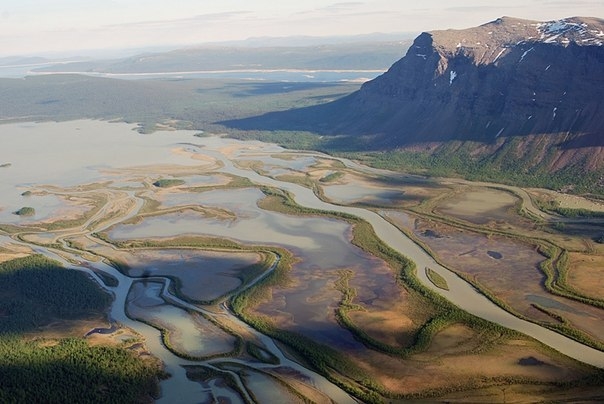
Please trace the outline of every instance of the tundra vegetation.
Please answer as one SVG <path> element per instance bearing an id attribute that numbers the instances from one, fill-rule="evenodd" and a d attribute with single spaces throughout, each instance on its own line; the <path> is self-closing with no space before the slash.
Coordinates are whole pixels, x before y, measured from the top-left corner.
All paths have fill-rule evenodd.
<path id="1" fill-rule="evenodd" d="M 0 263 L 0 277 L 2 285 L 0 304 L 0 375 L 2 382 L 0 389 L 0 402 L 35 402 L 43 398 L 48 402 L 129 402 L 146 401 L 158 395 L 158 379 L 165 376 L 158 361 L 151 358 L 144 358 L 130 348 L 128 341 L 118 345 L 92 345 L 80 335 L 75 335 L 69 331 L 75 323 L 93 318 L 102 319 L 112 298 L 100 289 L 85 273 L 65 269 L 58 262 L 50 260 L 40 255 L 31 255 Z M 48 329 L 54 330 L 55 337 L 47 337 Z"/>
<path id="2" fill-rule="evenodd" d="M 29 207 L 25 206 L 27 207 L 23 207 L 16 211 L 14 213 L 17 215 L 26 217 L 33 216 L 36 214 L 35 210 L 33 207 Z"/>
<path id="3" fill-rule="evenodd" d="M 256 202 L 262 210 L 347 224 L 345 236 L 354 246 L 352 255 L 372 257 L 372 271 L 382 269 L 388 282 L 366 292 L 375 274 L 365 268 L 335 268 L 323 286 L 306 302 L 327 297 L 332 304 L 322 309 L 324 324 L 339 331 L 354 348 L 348 349 L 320 339 L 321 330 L 295 329 L 288 320 L 283 298 L 305 290 L 305 279 L 297 269 L 301 261 L 298 250 L 268 243 L 251 243 L 199 233 L 167 237 L 111 239 L 113 227 L 126 224 L 144 224 L 146 219 L 189 213 L 209 220 L 242 221 L 235 211 L 192 203 L 166 207 L 161 202 L 166 193 L 193 193 L 198 198 L 205 192 L 258 186 L 236 176 L 228 184 L 160 189 L 143 180 L 131 190 L 133 198 L 120 199 L 125 193 L 107 185 L 91 186 L 93 207 L 72 220 L 2 228 L 16 240 L 39 244 L 73 260 L 75 254 L 95 260 L 105 259 L 140 284 L 171 281 L 171 295 L 209 313 L 205 320 L 233 337 L 232 348 L 218 355 L 271 364 L 277 360 L 259 341 L 226 316 L 210 316 L 226 307 L 250 325 L 281 343 L 288 355 L 327 377 L 332 382 L 365 402 L 413 399 L 453 399 L 462 393 L 467 398 L 500 400 L 502 385 L 518 401 L 567 397 L 591 399 L 601 393 L 603 372 L 570 359 L 527 337 L 464 312 L 421 283 L 414 262 L 379 240 L 369 223 L 348 214 L 299 206 L 287 191 L 274 187 L 259 187 L 265 196 Z M 324 199 L 327 187 L 350 183 L 353 187 L 386 190 L 403 188 L 405 197 L 386 206 L 365 201 L 360 203 L 343 199 L 338 203 L 372 209 L 392 222 L 438 261 L 472 283 L 483 294 L 510 312 L 549 327 L 599 349 L 602 343 L 597 323 L 583 324 L 564 310 L 535 302 L 518 301 L 518 296 L 507 294 L 504 282 L 521 277 L 532 295 L 564 300 L 566 306 L 586 312 L 603 308 L 598 279 L 604 252 L 599 244 L 591 242 L 594 230 L 589 221 L 575 220 L 539 210 L 521 188 L 490 184 L 470 184 L 458 179 L 437 180 L 420 177 L 384 177 L 343 167 L 326 157 L 305 168 L 278 178 L 306 186 Z M 88 341 L 51 337 L 39 327 L 54 327 L 54 321 L 80 321 L 94 314 L 102 321 L 108 298 L 86 279 L 66 280 L 60 274 L 76 274 L 38 257 L 45 269 L 57 268 L 39 281 L 45 289 L 20 306 L 31 319 L 17 335 L 23 350 L 49 352 L 38 347 L 56 347 L 57 356 L 69 347 L 96 350 Z M 127 255 L 166 251 L 209 251 L 235 255 L 242 252 L 258 254 L 259 261 L 234 275 L 240 284 L 211 299 L 195 299 L 182 290 L 189 277 L 161 276 L 162 281 L 134 273 Z M 134 393 L 137 397 L 156 394 L 151 387 L 163 375 L 156 362 L 142 360 L 131 342 L 107 347 L 131 356 L 126 360 L 144 367 L 134 373 L 144 376 L 144 389 Z M 247 368 L 234 369 L 198 366 L 187 369 L 195 380 L 221 380 L 238 390 L 236 373 L 245 384 Z M 219 358 L 216 354 L 192 355 L 177 344 L 178 328 L 143 316 L 143 320 L 161 330 L 164 346 L 183 358 Z M 158 179 L 176 176 L 169 168 L 156 167 Z M 18 321 L 7 314 L 13 307 L 2 308 L 0 322 Z M 490 267 L 508 263 L 507 270 L 484 271 L 486 259 Z M 22 290 L 5 288 L 7 303 Z M 248 167 L 257 172 L 269 171 L 261 161 Z M 46 294 L 66 304 L 54 309 Z M 534 258 L 534 265 L 527 266 L 520 253 Z M 329 171 L 338 171 L 337 179 L 323 180 Z M 71 286 L 58 290 L 48 289 L 54 283 Z M 432 273 L 433 284 L 447 286 Z M 108 390 L 98 386 L 95 394 L 109 394 Z M 83 294 L 61 295 L 76 289 Z M 94 380 L 110 385 L 101 375 Z M 167 306 L 171 299 L 158 295 Z M 136 212 L 134 197 L 142 208 Z M 36 267 L 30 261 L 20 267 Z M 127 384 L 140 385 L 125 377 Z M 93 290 L 80 286 L 89 282 Z M 288 385 L 299 392 L 295 382 Z M 80 229 L 86 222 L 89 232 Z M 107 276 L 107 284 L 116 282 Z"/>
<path id="4" fill-rule="evenodd" d="M 182 185 L 186 182 L 185 181 L 181 179 L 162 178 L 154 182 L 153 183 L 154 186 L 161 188 L 168 188 L 177 186 Z"/>

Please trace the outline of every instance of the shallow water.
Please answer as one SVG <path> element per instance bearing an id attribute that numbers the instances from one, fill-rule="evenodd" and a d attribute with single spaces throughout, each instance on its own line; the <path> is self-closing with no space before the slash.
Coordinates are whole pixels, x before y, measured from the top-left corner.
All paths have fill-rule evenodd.
<path id="1" fill-rule="evenodd" d="M 265 195 L 257 188 L 243 188 L 245 189 L 216 190 L 196 194 L 195 203 L 201 206 L 226 209 L 234 213 L 238 219 L 228 219 L 206 218 L 199 214 L 188 212 L 170 214 L 148 218 L 138 224 L 130 225 L 119 225 L 109 233 L 110 237 L 119 240 L 155 237 L 168 237 L 184 234 L 197 234 L 228 238 L 248 243 L 269 244 L 297 247 L 305 251 L 319 250 L 329 242 L 334 244 L 333 248 L 339 248 L 334 253 L 346 253 L 341 250 L 344 244 L 348 244 L 345 235 L 349 225 L 341 221 L 316 217 L 297 217 L 263 210 L 257 207 L 256 202 Z"/>
<path id="2" fill-rule="evenodd" d="M 36 195 L 22 196 L 16 192 L 2 197 L 2 202 L 11 207 L 0 211 L 0 222 L 5 223 L 12 223 L 25 225 L 54 218 L 56 219 L 61 217 L 61 211 L 70 210 L 70 212 L 77 210 L 84 214 L 85 208 L 79 209 L 75 206 L 59 196 L 53 195 Z M 13 212 L 25 206 L 31 207 L 35 209 L 35 214 L 31 216 L 23 216 L 17 215 Z"/>
<path id="3" fill-rule="evenodd" d="M 226 354 L 234 349 L 235 338 L 218 328 L 210 322 L 197 314 L 191 313 L 181 308 L 166 303 L 161 297 L 164 284 L 140 281 L 133 284 L 128 297 L 127 308 L 129 316 L 142 320 L 158 327 L 170 330 L 169 341 L 180 352 L 196 357 L 201 357 L 219 354 Z"/>
<path id="4" fill-rule="evenodd" d="M 74 121 L 65 123 L 19 124 L 4 125 L 0 134 L 3 147 L 0 151 L 0 163 L 11 162 L 10 167 L 0 169 L 0 204 L 14 211 L 21 206 L 11 207 L 11 195 L 20 194 L 22 186 L 35 187 L 46 184 L 69 186 L 110 179 L 128 183 L 128 178 L 107 171 L 113 169 L 154 164 L 207 167 L 210 163 L 190 158 L 186 153 L 173 151 L 186 146 L 188 153 L 212 156 L 225 165 L 218 171 L 247 177 L 257 184 L 275 186 L 293 193 L 298 203 L 312 208 L 349 213 L 363 218 L 372 224 L 378 236 L 390 246 L 413 259 L 420 268 L 429 266 L 446 278 L 451 291 L 444 291 L 433 287 L 422 270 L 417 273 L 421 282 L 466 310 L 479 316 L 526 333 L 575 358 L 604 367 L 604 354 L 536 325 L 519 319 L 497 307 L 465 282 L 436 263 L 424 251 L 375 213 L 364 209 L 343 207 L 321 202 L 310 190 L 295 184 L 277 181 L 234 166 L 221 148 L 234 145 L 245 145 L 233 156 L 263 161 L 262 152 L 270 162 L 275 159 L 270 155 L 283 151 L 277 146 L 254 142 L 243 143 L 215 137 L 193 138 L 193 132 L 180 131 L 141 135 L 133 131 L 131 125 L 89 121 Z M 203 206 L 228 209 L 236 215 L 236 219 L 209 218 L 193 213 L 172 214 L 149 218 L 136 225 L 119 224 L 109 232 L 112 237 L 123 238 L 176 235 L 184 233 L 205 234 L 231 238 L 248 243 L 267 243 L 287 246 L 301 261 L 295 266 L 296 278 L 307 284 L 306 288 L 283 292 L 281 297 L 289 315 L 293 316 L 293 327 L 317 329 L 335 324 L 324 312 L 338 294 L 327 295 L 319 293 L 332 287 L 327 279 L 337 279 L 337 269 L 355 266 L 366 271 L 363 276 L 373 277 L 372 282 L 359 282 L 360 296 L 368 303 L 383 293 L 383 286 L 394 279 L 385 272 L 373 271 L 375 262 L 350 245 L 350 225 L 342 221 L 317 217 L 296 217 L 260 210 L 255 203 L 263 194 L 255 188 L 203 191 L 195 202 Z M 111 314 L 113 319 L 131 327 L 143 335 L 150 351 L 163 360 L 173 377 L 162 384 L 165 402 L 195 402 L 208 395 L 202 386 L 187 380 L 181 365 L 196 363 L 176 357 L 161 344 L 158 330 L 125 317 L 126 296 L 133 280 L 102 263 L 88 263 L 118 278 L 121 284 L 112 290 L 116 297 Z M 284 363 L 308 376 L 337 402 L 352 402 L 349 396 L 323 378 L 286 358 L 269 338 L 261 335 L 235 319 L 231 320 L 258 337 Z M 169 305 L 159 297 L 159 289 L 151 289 L 147 294 L 154 315 L 172 317 L 177 328 L 189 331 L 196 335 L 182 313 L 194 307 L 175 300 Z M 327 338 L 343 336 L 348 332 L 338 327 Z M 186 341 L 187 349 L 195 349 L 195 344 Z M 134 215 L 134 210 L 116 222 Z M 141 199 L 136 199 L 137 209 L 142 206 Z M 349 335 L 347 341 L 357 342 Z"/>
<path id="5" fill-rule="evenodd" d="M 20 217 L 13 217 L 12 213 L 24 206 L 33 206 L 41 217 L 46 217 L 58 206 L 55 197 L 21 197 L 22 192 L 49 184 L 62 187 L 85 184 L 113 179 L 115 175 L 104 173 L 105 169 L 141 166 L 152 164 L 175 164 L 189 166 L 200 166 L 208 163 L 188 159 L 174 152 L 180 142 L 191 140 L 193 132 L 159 132 L 148 135 L 137 134 L 131 124 L 81 120 L 81 121 L 36 123 L 20 123 L 0 125 L 0 164 L 11 163 L 9 167 L 0 168 L 0 208 L 0 222 L 18 222 Z"/>
<path id="6" fill-rule="evenodd" d="M 241 285 L 240 277 L 247 268 L 259 262 L 262 257 L 257 253 L 227 253 L 208 251 L 202 251 L 194 249 L 164 249 L 162 250 L 148 250 L 136 251 L 124 257 L 129 267 L 127 274 L 132 277 L 164 277 L 168 276 L 178 279 L 178 291 L 187 298 L 198 301 L 210 301 L 231 292 Z"/>

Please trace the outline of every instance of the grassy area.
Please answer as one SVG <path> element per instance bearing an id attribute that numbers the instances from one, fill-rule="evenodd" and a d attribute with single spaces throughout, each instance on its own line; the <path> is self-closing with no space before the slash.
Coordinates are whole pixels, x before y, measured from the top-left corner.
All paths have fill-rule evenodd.
<path id="1" fill-rule="evenodd" d="M 0 292 L 0 313 L 5 313 L 0 318 L 0 333 L 4 334 L 34 330 L 57 319 L 72 319 L 85 318 L 92 313 L 103 312 L 111 300 L 110 296 L 102 290 L 82 272 L 65 269 L 57 263 L 39 255 L 34 255 L 0 263 L 0 282 L 3 286 Z"/>
<path id="2" fill-rule="evenodd" d="M 476 159 L 464 150 L 463 146 L 453 152 L 444 147 L 440 152 L 434 153 L 411 151 L 364 152 L 360 151 L 348 152 L 341 152 L 337 149 L 326 151 L 359 161 L 371 166 L 396 171 L 402 171 L 438 177 L 460 176 L 472 181 L 487 181 L 519 186 L 555 189 L 561 189 L 573 183 L 573 193 L 592 193 L 596 195 L 603 195 L 604 191 L 600 185 L 600 178 L 604 173 L 604 169 L 597 171 L 587 171 L 580 169 L 569 168 L 552 173 L 544 168 L 534 168 L 526 171 L 519 168 L 529 165 L 530 161 L 519 160 L 510 156 L 506 158 L 501 157 L 512 152 L 511 141 L 506 150 L 501 151 L 497 154 L 480 159 Z"/>
<path id="3" fill-rule="evenodd" d="M 111 298 L 83 273 L 63 268 L 57 263 L 39 255 L 34 255 L 0 263 L 0 281 L 3 286 L 0 295 L 0 360 L 0 402 L 110 402 L 123 403 L 147 401 L 158 395 L 158 379 L 165 376 L 158 362 L 150 358 L 144 359 L 124 347 L 116 346 L 90 346 L 83 338 L 41 339 L 24 338 L 23 333 L 39 332 L 41 327 L 52 322 L 85 319 L 95 316 L 101 317 L 108 306 Z"/>
<path id="4" fill-rule="evenodd" d="M 178 186 L 185 184 L 185 181 L 181 179 L 173 179 L 163 178 L 153 182 L 153 186 L 160 188 L 168 188 Z"/>
<path id="5" fill-rule="evenodd" d="M 445 290 L 449 290 L 449 288 L 446 279 L 444 278 L 439 274 L 430 268 L 426 266 L 425 271 L 426 275 L 431 282 L 436 286 L 441 289 Z"/>
<path id="6" fill-rule="evenodd" d="M 110 120 L 114 119 L 139 123 L 140 132 L 152 132 L 160 125 L 168 123 L 171 127 L 218 133 L 224 133 L 226 128 L 215 123 L 223 120 L 241 118 L 258 115 L 271 111 L 314 105 L 349 94 L 360 87 L 359 83 L 288 83 L 287 89 L 282 83 L 262 82 L 232 79 L 144 80 L 121 80 L 75 75 L 45 75 L 41 76 L 30 76 L 25 79 L 0 79 L 0 85 L 3 89 L 3 98 L 11 101 L 4 103 L 0 113 L 0 118 L 7 118 L 13 121 L 25 120 L 32 121 L 56 120 L 60 121 L 86 118 Z M 287 135 L 298 142 L 306 141 L 298 134 Z M 246 131 L 228 131 L 247 136 Z M 51 103 L 45 102 L 50 99 L 57 100 Z M 308 139 L 316 139 L 311 134 Z"/>
<path id="7" fill-rule="evenodd" d="M 415 276 L 415 264 L 411 261 L 382 243 L 377 237 L 368 223 L 347 215 L 333 212 L 333 216 L 353 222 L 353 243 L 365 251 L 384 260 L 399 274 L 398 279 L 402 287 L 410 293 L 410 299 L 422 307 L 430 307 L 435 313 L 425 323 L 418 325 L 413 341 L 408 347 L 392 346 L 376 339 L 363 330 L 362 325 L 354 323 L 347 313 L 357 310 L 364 310 L 363 306 L 355 304 L 356 290 L 348 284 L 353 273 L 343 270 L 335 287 L 343 294 L 336 313 L 337 319 L 342 326 L 350 330 L 356 338 L 372 349 L 391 355 L 401 357 L 409 357 L 427 349 L 436 333 L 453 324 L 464 324 L 475 330 L 486 340 L 513 338 L 522 338 L 518 333 L 470 315 L 454 306 L 441 296 L 422 286 Z M 280 284 L 275 279 L 267 278 L 258 287 L 248 290 L 232 299 L 231 304 L 234 311 L 248 323 L 263 332 L 290 345 L 316 368 L 341 387 L 358 397 L 369 402 L 380 402 L 382 397 L 399 398 L 383 386 L 364 376 L 359 368 L 338 352 L 299 335 L 278 329 L 271 319 L 254 314 L 252 309 L 261 302 L 270 299 L 269 290 Z M 289 214 L 308 215 L 331 215 L 331 212 L 321 212 L 296 205 L 288 194 L 280 190 L 266 188 L 262 190 L 268 196 L 259 202 L 260 207 Z M 274 274 L 288 270 L 283 265 Z"/>
<path id="8" fill-rule="evenodd" d="M 269 351 L 252 342 L 247 341 L 245 345 L 246 352 L 251 356 L 256 359 L 262 362 L 277 365 L 280 363 L 279 359 Z"/>
<path id="9" fill-rule="evenodd" d="M 498 229 L 487 226 L 472 224 L 445 215 L 433 213 L 434 205 L 433 201 L 427 201 L 422 204 L 411 209 L 415 214 L 427 220 L 444 224 L 454 228 L 484 235 L 488 237 L 496 235 L 508 238 L 534 247 L 545 259 L 538 265 L 545 277 L 543 287 L 547 292 L 600 308 L 604 307 L 604 300 L 587 296 L 574 289 L 567 283 L 566 278 L 568 270 L 568 251 L 553 242 L 545 238 L 543 234 L 532 234 L 515 229 Z M 572 326 L 569 322 L 564 321 L 559 324 L 552 324 L 531 319 L 518 312 L 481 283 L 474 277 L 449 267 L 453 271 L 475 287 L 485 296 L 505 310 L 521 318 L 536 322 L 545 327 L 552 329 L 580 342 L 598 349 L 604 349 L 604 344 Z M 448 267 L 427 245 L 412 234 L 406 233 L 441 265 Z"/>
<path id="10" fill-rule="evenodd" d="M 8 403 L 44 402 L 48 403 L 103 402 L 123 403 L 144 402 L 158 396 L 157 378 L 164 376 L 154 361 L 143 360 L 130 351 L 119 347 L 89 346 L 84 339 L 72 338 L 57 340 L 25 340 L 12 336 L 0 338 L 0 401 Z"/>
<path id="11" fill-rule="evenodd" d="M 319 182 L 323 183 L 327 183 L 334 182 L 340 179 L 345 175 L 344 172 L 338 171 L 331 173 L 319 179 Z"/>
<path id="12" fill-rule="evenodd" d="M 26 217 L 33 216 L 34 216 L 36 212 L 34 208 L 32 207 L 23 207 L 18 210 L 14 212 L 17 215 Z"/>

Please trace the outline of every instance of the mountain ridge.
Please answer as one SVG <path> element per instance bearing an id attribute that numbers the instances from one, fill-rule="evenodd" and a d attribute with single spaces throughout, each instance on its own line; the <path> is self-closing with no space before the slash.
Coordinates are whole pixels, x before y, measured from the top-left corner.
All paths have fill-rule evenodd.
<path id="1" fill-rule="evenodd" d="M 394 63 L 384 74 L 366 83 L 356 92 L 332 103 L 299 110 L 276 113 L 228 124 L 239 128 L 308 130 L 327 135 L 343 135 L 351 137 L 356 148 L 368 150 L 402 150 L 455 153 L 463 150 L 466 155 L 475 159 L 516 160 L 523 171 L 537 169 L 552 172 L 565 169 L 596 171 L 604 169 L 604 20 L 590 17 L 574 17 L 561 20 L 543 22 L 503 17 L 475 28 L 424 32 L 417 37 L 403 58 Z"/>

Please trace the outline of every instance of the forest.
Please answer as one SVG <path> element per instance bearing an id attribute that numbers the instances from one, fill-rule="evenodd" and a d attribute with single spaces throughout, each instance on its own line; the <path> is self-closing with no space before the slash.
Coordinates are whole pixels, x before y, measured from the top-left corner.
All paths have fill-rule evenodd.
<path id="1" fill-rule="evenodd" d="M 129 350 L 126 343 L 121 346 L 91 346 L 83 336 L 74 336 L 63 338 L 45 338 L 40 336 L 40 328 L 53 322 L 72 321 L 102 315 L 108 307 L 112 297 L 102 291 L 85 273 L 64 268 L 57 262 L 40 255 L 33 255 L 0 263 L 0 362 L 0 402 L 38 402 L 55 403 L 78 402 L 100 402 L 127 403 L 149 401 L 149 397 L 158 396 L 158 380 L 165 376 L 155 359 L 139 357 L 136 352 Z"/>

